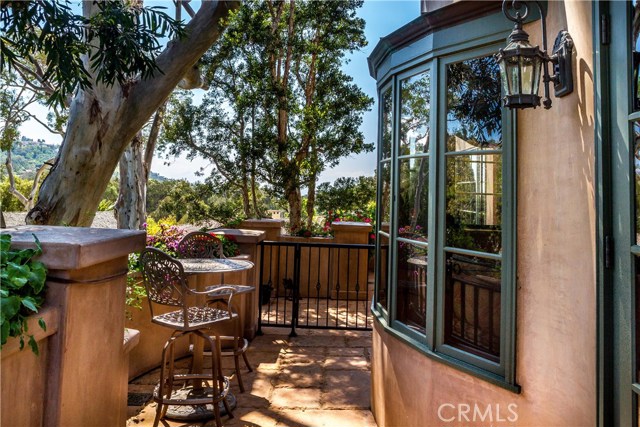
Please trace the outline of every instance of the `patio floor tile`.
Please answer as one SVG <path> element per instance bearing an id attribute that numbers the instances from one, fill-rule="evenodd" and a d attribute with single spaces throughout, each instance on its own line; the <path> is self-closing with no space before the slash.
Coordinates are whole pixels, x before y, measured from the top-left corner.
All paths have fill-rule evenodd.
<path id="1" fill-rule="evenodd" d="M 231 378 L 231 392 L 237 397 L 238 405 L 233 412 L 234 418 L 222 417 L 223 425 L 231 427 L 375 427 L 376 424 L 370 411 L 370 357 L 371 333 L 359 331 L 298 330 L 299 336 L 288 338 L 289 328 L 262 328 L 266 334 L 255 338 L 250 345 L 248 357 L 254 371 L 249 373 L 241 360 L 241 371 L 246 392 L 240 393 L 236 378 Z M 152 427 L 155 414 L 156 404 L 151 402 L 144 406 L 130 406 L 127 427 Z M 144 393 L 151 393 L 160 376 L 157 369 L 129 383 L 131 402 L 137 402 Z M 165 427 L 206 427 L 215 426 L 215 420 L 196 422 L 180 422 L 166 419 L 159 424 Z M 232 359 L 225 359 L 223 363 L 223 370 L 226 376 L 232 374 Z M 187 367 L 182 359 L 178 366 Z"/>
<path id="2" fill-rule="evenodd" d="M 276 408 L 289 408 L 293 409 L 312 408 L 320 408 L 320 403 L 321 389 L 317 388 L 278 388 L 274 390 L 271 405 Z"/>

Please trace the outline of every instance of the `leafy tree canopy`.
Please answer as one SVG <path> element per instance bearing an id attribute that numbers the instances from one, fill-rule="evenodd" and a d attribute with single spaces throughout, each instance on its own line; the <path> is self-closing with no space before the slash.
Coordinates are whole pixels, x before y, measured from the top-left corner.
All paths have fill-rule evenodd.
<path id="1" fill-rule="evenodd" d="M 93 71 L 97 82 L 109 85 L 117 82 L 124 86 L 132 76 L 141 75 L 144 79 L 158 69 L 154 59 L 162 48 L 158 38 L 183 34 L 182 24 L 174 20 L 159 7 L 140 7 L 141 2 L 114 0 L 84 2 L 83 7 L 97 7 L 98 11 L 89 18 L 72 12 L 69 0 L 3 1 L 0 5 L 0 70 L 14 69 L 26 78 L 30 75 L 37 75 L 42 81 L 53 82 L 54 89 L 47 101 L 52 105 L 62 105 L 78 87 L 84 89 L 91 86 L 89 71 Z M 41 65 L 35 58 L 42 52 L 45 59 Z M 89 56 L 89 70 L 82 59 L 85 54 Z M 28 64 L 36 68 L 35 72 Z"/>
<path id="2" fill-rule="evenodd" d="M 337 179 L 333 184 L 327 183 L 323 183 L 318 186 L 316 205 L 319 211 L 343 211 L 347 212 L 352 211 L 363 210 L 372 203 L 375 203 L 376 193 L 376 180 L 374 176 L 361 176 L 356 178 L 348 177 L 342 177 Z"/>

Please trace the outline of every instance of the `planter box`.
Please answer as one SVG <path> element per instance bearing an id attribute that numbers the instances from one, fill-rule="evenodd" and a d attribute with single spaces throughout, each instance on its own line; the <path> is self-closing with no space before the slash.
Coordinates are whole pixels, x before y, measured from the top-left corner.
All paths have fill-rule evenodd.
<path id="1" fill-rule="evenodd" d="M 28 322 L 29 333 L 34 335 L 39 348 L 39 357 L 34 354 L 25 342 L 25 347 L 19 351 L 19 338 L 9 338 L 1 352 L 1 365 L 2 373 L 0 377 L 1 401 L 1 412 L 0 425 L 7 426 L 42 426 L 44 419 L 44 399 L 46 394 L 48 367 L 48 359 L 50 354 L 49 343 L 49 337 L 58 331 L 58 311 L 54 308 L 46 308 L 36 315 L 31 317 Z M 46 324 L 47 330 L 43 331 L 36 322 L 42 317 Z"/>

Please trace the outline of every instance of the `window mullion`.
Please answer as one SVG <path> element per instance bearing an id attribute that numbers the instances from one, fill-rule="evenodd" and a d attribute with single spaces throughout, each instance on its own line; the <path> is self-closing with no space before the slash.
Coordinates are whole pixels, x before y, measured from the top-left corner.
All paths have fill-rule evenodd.
<path id="1" fill-rule="evenodd" d="M 429 121 L 430 135 L 429 162 L 429 174 L 428 178 L 429 184 L 427 196 L 428 200 L 428 214 L 427 233 L 429 244 L 428 258 L 427 282 L 426 305 L 426 313 L 427 325 L 425 338 L 427 347 L 432 350 L 435 348 L 435 335 L 436 321 L 435 317 L 436 309 L 436 300 L 437 293 L 435 288 L 436 284 L 437 250 L 438 240 L 436 232 L 436 228 L 434 224 L 438 216 L 437 192 L 436 190 L 438 181 L 437 177 L 438 169 L 437 164 L 439 148 L 438 113 L 439 109 L 438 98 L 438 82 L 439 78 L 438 65 L 438 59 L 433 59 L 430 68 L 431 78 L 430 82 L 431 108 Z"/>

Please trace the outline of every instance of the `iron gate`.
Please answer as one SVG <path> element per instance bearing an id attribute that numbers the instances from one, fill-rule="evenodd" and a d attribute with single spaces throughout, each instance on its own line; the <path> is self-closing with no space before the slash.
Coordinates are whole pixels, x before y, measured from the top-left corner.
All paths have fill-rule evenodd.
<path id="1" fill-rule="evenodd" d="M 263 326 L 291 327 L 290 336 L 296 336 L 296 328 L 362 330 L 372 330 L 372 320 L 370 307 L 374 286 L 374 245 L 364 244 L 341 244 L 285 242 L 266 241 L 261 243 L 260 278 L 260 299 L 259 334 Z"/>

